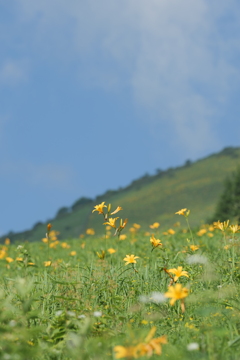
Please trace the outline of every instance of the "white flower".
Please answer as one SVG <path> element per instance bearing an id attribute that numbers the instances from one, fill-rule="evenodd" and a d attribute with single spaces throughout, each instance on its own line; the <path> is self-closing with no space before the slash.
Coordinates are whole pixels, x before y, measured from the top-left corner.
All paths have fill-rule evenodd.
<path id="1" fill-rule="evenodd" d="M 93 314 L 93 316 L 97 317 L 101 317 L 102 316 L 102 312 L 100 311 L 95 311 Z"/>
<path id="2" fill-rule="evenodd" d="M 64 312 L 62 310 L 58 310 L 57 312 L 56 310 L 55 316 L 59 316 Z"/>
<path id="3" fill-rule="evenodd" d="M 87 317 L 83 314 L 81 315 L 80 316 L 79 314 L 78 319 L 83 319 Z"/>
<path id="4" fill-rule="evenodd" d="M 162 303 L 166 301 L 167 299 L 163 293 L 157 292 L 152 292 L 150 295 L 150 299 L 151 301 L 156 303 L 159 304 L 157 303 Z"/>
<path id="5" fill-rule="evenodd" d="M 187 349 L 188 351 L 199 350 L 199 344 L 194 342 L 192 343 L 191 343 L 187 345 Z"/>
<path id="6" fill-rule="evenodd" d="M 187 260 L 185 260 L 189 263 L 187 264 L 194 264 L 196 263 L 205 264 L 209 261 L 208 260 L 205 256 L 201 255 L 193 254 L 195 255 L 192 255 L 188 256 Z"/>

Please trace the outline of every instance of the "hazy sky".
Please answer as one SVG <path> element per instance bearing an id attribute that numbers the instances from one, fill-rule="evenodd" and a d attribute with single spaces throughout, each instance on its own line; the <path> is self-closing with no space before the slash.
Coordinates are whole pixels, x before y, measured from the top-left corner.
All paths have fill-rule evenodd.
<path id="1" fill-rule="evenodd" d="M 240 146 L 239 95 L 240 85 L 240 0 L 130 0 L 0 0 L 0 164 L 1 168 L 0 189 L 1 208 L 0 233 L 25 230 L 38 221 L 44 221 L 54 216 L 60 207 L 72 205 L 74 201 L 83 196 L 93 197 L 106 191 L 125 186 L 148 171 L 151 175 L 158 168 L 164 169 L 184 163 L 186 159 L 194 160 L 218 151 L 227 146 Z"/>

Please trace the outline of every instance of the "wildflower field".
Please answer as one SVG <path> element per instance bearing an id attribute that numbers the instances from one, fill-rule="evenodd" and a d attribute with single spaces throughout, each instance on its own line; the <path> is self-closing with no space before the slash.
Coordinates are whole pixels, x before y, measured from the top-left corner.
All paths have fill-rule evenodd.
<path id="1" fill-rule="evenodd" d="M 43 236 L 38 242 L 11 243 L 11 239 L 6 239 L 0 250 L 1 283 L 0 292 L 1 311 L 0 330 L 0 359 L 7 360 L 50 359 L 75 360 L 136 359 L 217 359 L 231 360 L 240 358 L 240 276 L 239 272 L 240 256 L 239 226 L 225 221 L 201 226 L 196 230 L 191 230 L 191 212 L 187 209 L 182 209 L 173 214 L 173 226 L 163 231 L 164 225 L 157 222 L 150 224 L 148 229 L 142 229 L 141 224 L 131 224 L 131 219 L 122 219 L 118 215 L 125 212 L 120 206 L 113 210 L 103 202 L 92 209 L 96 216 L 102 216 L 103 224 L 103 236 L 96 236 L 93 228 L 88 229 L 76 239 L 58 240 L 58 232 L 49 223 Z M 185 217 L 186 224 L 184 228 L 178 225 L 179 217 Z"/>

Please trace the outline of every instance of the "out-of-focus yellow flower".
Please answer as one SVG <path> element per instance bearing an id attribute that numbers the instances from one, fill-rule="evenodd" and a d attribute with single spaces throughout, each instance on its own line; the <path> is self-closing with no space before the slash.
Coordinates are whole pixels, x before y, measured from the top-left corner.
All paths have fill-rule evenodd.
<path id="1" fill-rule="evenodd" d="M 134 222 L 133 227 L 138 230 L 139 229 L 141 228 L 141 225 L 140 225 L 136 223 L 135 224 Z"/>
<path id="2" fill-rule="evenodd" d="M 52 224 L 50 223 L 48 223 L 47 226 L 47 230 L 49 233 L 52 227 Z"/>
<path id="3" fill-rule="evenodd" d="M 56 249 L 56 248 L 59 243 L 59 241 L 55 241 L 55 242 L 50 243 L 49 247 L 52 248 Z"/>
<path id="4" fill-rule="evenodd" d="M 176 214 L 186 216 L 185 212 L 187 211 L 187 208 L 184 208 L 176 212 L 174 213 Z"/>
<path id="5" fill-rule="evenodd" d="M 180 300 L 186 298 L 188 295 L 189 291 L 187 288 L 183 288 L 181 284 L 179 283 L 178 283 L 174 286 L 170 286 L 168 290 L 165 294 L 165 297 L 170 298 L 170 305 L 174 305 L 177 300 Z"/>
<path id="6" fill-rule="evenodd" d="M 129 232 L 134 233 L 136 232 L 136 228 L 132 227 L 130 227 L 129 230 Z"/>
<path id="7" fill-rule="evenodd" d="M 222 222 L 221 223 L 218 219 L 218 221 L 213 223 L 214 228 L 219 229 L 223 232 L 228 228 L 229 224 L 229 220 Z"/>
<path id="8" fill-rule="evenodd" d="M 117 218 L 109 218 L 109 221 L 102 224 L 107 225 L 108 225 L 112 227 L 112 228 L 116 228 L 116 224 L 115 224 L 117 219 L 120 217 L 115 217 Z"/>
<path id="9" fill-rule="evenodd" d="M 42 242 L 47 243 L 48 243 L 48 239 L 46 238 L 42 238 Z"/>
<path id="10" fill-rule="evenodd" d="M 176 232 L 172 229 L 169 229 L 168 232 L 169 234 L 174 235 L 175 233 Z"/>
<path id="11" fill-rule="evenodd" d="M 163 232 L 163 236 L 164 234 L 165 236 L 170 234 L 167 233 L 169 232 L 164 231 L 166 232 Z"/>
<path id="12" fill-rule="evenodd" d="M 82 239 L 86 236 L 84 234 L 80 234 L 79 237 L 81 239 Z"/>
<path id="13" fill-rule="evenodd" d="M 65 249 L 69 249 L 71 246 L 65 242 L 63 242 L 62 244 L 61 242 L 61 247 Z"/>
<path id="14" fill-rule="evenodd" d="M 229 228 L 231 232 L 235 234 L 236 233 L 240 230 L 240 226 L 236 224 L 237 225 L 230 225 Z"/>
<path id="15" fill-rule="evenodd" d="M 131 263 L 131 264 L 136 263 L 136 259 L 140 257 L 133 255 L 125 255 L 127 256 L 123 259 L 126 263 L 124 264 L 127 265 Z"/>
<path id="16" fill-rule="evenodd" d="M 121 210 L 123 210 L 123 208 L 119 206 L 109 215 L 114 215 L 115 214 Z"/>
<path id="17" fill-rule="evenodd" d="M 114 248 L 109 248 L 107 251 L 111 254 L 115 253 L 117 250 L 113 249 Z"/>
<path id="18" fill-rule="evenodd" d="M 2 249 L 1 251 L 0 249 L 0 259 L 4 259 L 7 255 L 6 251 Z"/>
<path id="19" fill-rule="evenodd" d="M 187 233 L 188 230 L 186 229 L 182 229 L 182 233 Z"/>
<path id="20" fill-rule="evenodd" d="M 157 229 L 160 225 L 160 223 L 156 222 L 155 222 L 151 225 L 148 226 L 152 229 Z"/>
<path id="21" fill-rule="evenodd" d="M 35 264 L 36 263 L 30 262 L 28 262 L 28 266 L 34 266 Z"/>
<path id="22" fill-rule="evenodd" d="M 6 257 L 5 260 L 9 263 L 13 262 L 15 260 L 10 257 Z"/>
<path id="23" fill-rule="evenodd" d="M 154 336 L 156 331 L 156 327 L 154 326 L 150 331 L 145 340 L 144 343 L 140 343 L 137 347 L 137 353 L 139 356 L 143 356 L 146 355 L 149 357 L 153 355 L 154 352 L 157 355 L 161 355 L 162 351 L 161 343 L 162 344 L 167 344 L 167 337 L 164 335 L 160 337 L 153 339 L 153 335 Z"/>
<path id="24" fill-rule="evenodd" d="M 153 248 L 156 248 L 158 246 L 162 246 L 162 244 L 160 240 L 155 238 L 156 237 L 152 234 L 151 238 L 150 239 L 151 245 L 152 243 Z"/>
<path id="25" fill-rule="evenodd" d="M 6 238 L 5 241 L 5 245 L 10 245 L 11 242 L 9 238 Z"/>
<path id="26" fill-rule="evenodd" d="M 228 250 L 231 246 L 228 244 L 229 245 L 225 245 L 224 248 L 226 250 Z"/>
<path id="27" fill-rule="evenodd" d="M 114 347 L 115 357 L 117 359 L 127 358 L 129 359 L 133 358 L 137 358 L 137 350 L 138 350 L 136 346 L 124 347 L 119 345 Z"/>
<path id="28" fill-rule="evenodd" d="M 84 243 L 83 243 L 80 245 L 82 249 L 84 249 L 86 244 Z"/>
<path id="29" fill-rule="evenodd" d="M 211 232 L 208 232 L 207 235 L 209 237 L 213 237 L 215 235 Z"/>
<path id="30" fill-rule="evenodd" d="M 86 230 L 86 234 L 89 235 L 95 235 L 95 232 L 93 228 L 89 228 Z"/>
<path id="31" fill-rule="evenodd" d="M 107 225 L 109 226 L 106 226 L 106 229 L 107 231 L 111 230 L 111 226 Z"/>
<path id="32" fill-rule="evenodd" d="M 97 255 L 99 259 L 103 260 L 105 257 L 106 253 L 103 249 L 101 252 L 96 252 Z"/>
<path id="33" fill-rule="evenodd" d="M 177 269 L 175 268 L 167 270 L 169 272 L 175 275 L 174 280 L 175 283 L 179 278 L 180 277 L 182 276 L 189 277 L 188 273 L 186 272 L 188 271 L 183 271 L 182 268 L 182 266 L 179 266 Z"/>
<path id="34" fill-rule="evenodd" d="M 75 251 L 71 251 L 69 255 L 72 256 L 76 256 L 77 252 Z"/>
<path id="35" fill-rule="evenodd" d="M 204 235 L 207 231 L 204 227 L 203 229 L 200 229 L 197 233 L 198 236 L 200 236 Z"/>
<path id="36" fill-rule="evenodd" d="M 128 221 L 127 217 L 126 220 L 125 218 L 122 224 L 120 224 L 120 229 L 124 229 L 126 226 L 128 222 Z"/>
<path id="37" fill-rule="evenodd" d="M 208 229 L 208 231 L 212 231 L 210 232 L 214 231 L 214 226 L 210 225 Z"/>
<path id="38" fill-rule="evenodd" d="M 22 262 L 23 260 L 23 258 L 22 257 L 18 257 L 17 256 L 16 261 Z"/>
<path id="39" fill-rule="evenodd" d="M 127 235 L 125 234 L 120 234 L 119 239 L 120 240 L 125 240 L 127 237 Z"/>
<path id="40" fill-rule="evenodd" d="M 99 214 L 104 214 L 103 208 L 108 206 L 105 205 L 105 202 L 102 202 L 101 204 L 94 206 L 94 210 L 92 210 L 92 213 L 96 211 L 98 211 Z"/>
<path id="41" fill-rule="evenodd" d="M 190 249 L 193 251 L 195 251 L 199 249 L 201 247 L 198 245 L 190 245 Z"/>
<path id="42" fill-rule="evenodd" d="M 44 261 L 44 266 L 47 267 L 51 266 L 51 263 L 53 262 L 49 261 Z"/>

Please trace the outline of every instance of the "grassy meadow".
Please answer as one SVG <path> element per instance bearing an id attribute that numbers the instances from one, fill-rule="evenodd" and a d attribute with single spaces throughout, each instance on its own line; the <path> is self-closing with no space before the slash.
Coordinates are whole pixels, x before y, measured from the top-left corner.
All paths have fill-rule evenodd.
<path id="1" fill-rule="evenodd" d="M 110 207 L 106 210 L 103 203 L 96 206 L 93 215 L 101 221 L 104 236 L 96 236 L 93 227 L 77 238 L 60 240 L 60 235 L 57 228 L 48 225 L 39 241 L 33 242 L 13 242 L 7 238 L 0 251 L 1 282 L 0 293 L 1 311 L 0 332 L 0 358 L 4 360 L 38 360 L 53 359 L 72 360 L 143 359 L 188 360 L 192 359 L 231 360 L 240 358 L 240 276 L 239 272 L 240 254 L 239 227 L 226 223 L 202 224 L 192 232 L 191 227 L 192 210 L 183 209 L 177 214 L 172 213 L 172 226 L 163 230 L 164 224 L 148 223 L 148 232 L 138 223 L 130 225 L 118 218 L 126 209 L 111 212 Z"/>

